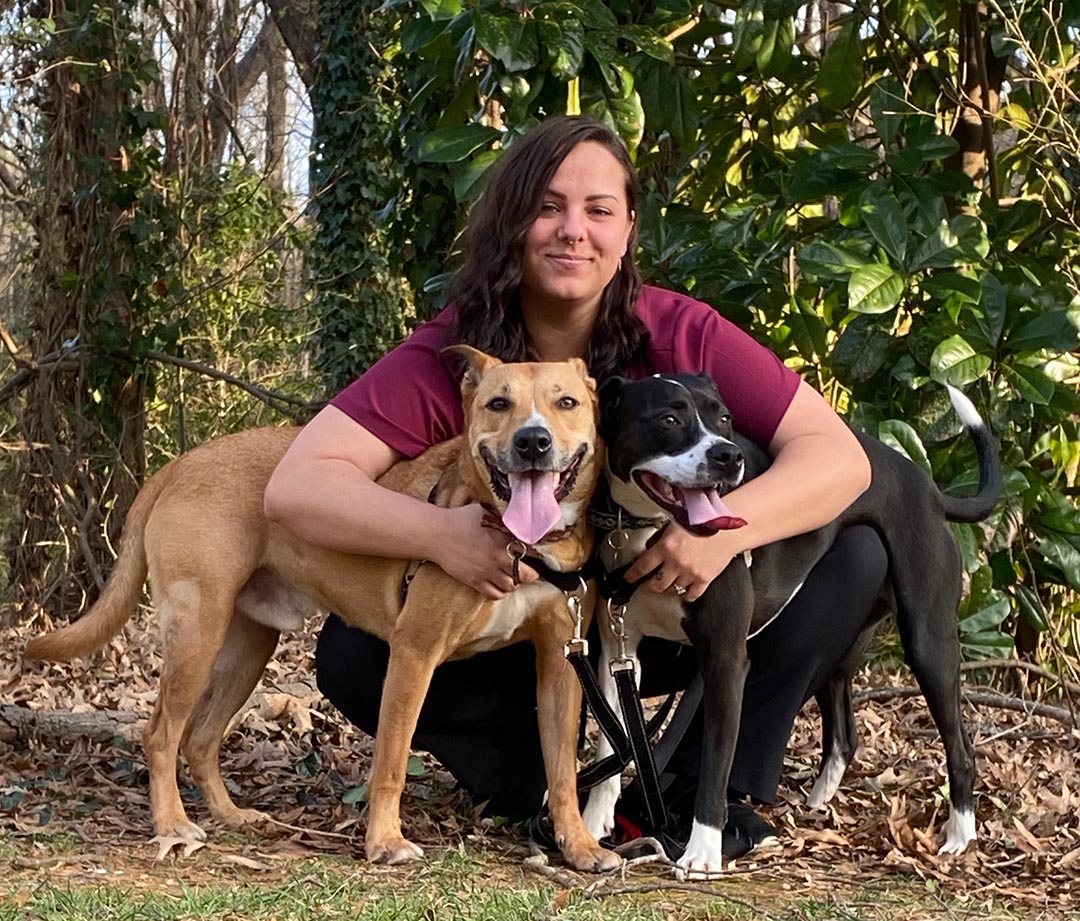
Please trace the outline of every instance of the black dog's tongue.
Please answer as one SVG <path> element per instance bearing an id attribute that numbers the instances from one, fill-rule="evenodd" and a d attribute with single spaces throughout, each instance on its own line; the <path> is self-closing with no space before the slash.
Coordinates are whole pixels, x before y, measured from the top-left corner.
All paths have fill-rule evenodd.
<path id="1" fill-rule="evenodd" d="M 694 526 L 708 526 L 721 530 L 733 529 L 745 526 L 746 521 L 732 513 L 715 489 L 677 488 L 686 509 L 689 523 Z"/>
<path id="2" fill-rule="evenodd" d="M 509 473 L 511 499 L 501 519 L 507 530 L 526 545 L 534 544 L 548 534 L 560 520 L 562 513 L 555 496 L 558 474 L 552 471 L 533 471 L 525 473 Z"/>

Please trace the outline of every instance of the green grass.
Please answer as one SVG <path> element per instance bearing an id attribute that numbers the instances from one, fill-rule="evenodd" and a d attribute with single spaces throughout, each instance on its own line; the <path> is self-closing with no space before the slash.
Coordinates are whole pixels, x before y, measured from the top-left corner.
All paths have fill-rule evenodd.
<path id="1" fill-rule="evenodd" d="M 444 921 L 532 921 L 553 916 L 570 921 L 665 921 L 674 917 L 719 918 L 731 915 L 705 903 L 691 915 L 673 915 L 670 897 L 651 905 L 641 897 L 625 897 L 617 901 L 590 899 L 580 894 L 561 896 L 557 887 L 505 868 L 493 879 L 492 866 L 460 852 L 451 851 L 415 868 L 378 870 L 340 858 L 297 861 L 287 880 L 268 884 L 239 871 L 233 880 L 193 886 L 173 879 L 152 889 L 129 884 L 78 882 L 61 884 L 39 880 L 18 894 L 0 887 L 0 921 L 91 919 L 95 921 L 159 921 L 202 918 L 218 921 L 304 921 L 308 919 L 348 919 L 358 921 L 411 921 L 417 919 Z"/>
<path id="2" fill-rule="evenodd" d="M 226 853 L 203 850 L 185 860 L 158 862 L 117 849 L 96 857 L 70 835 L 35 835 L 31 841 L 0 841 L 0 864 L 12 864 L 12 873 L 0 876 L 0 921 L 308 921 L 548 921 L 727 921 L 1021 921 L 1028 913 L 986 893 L 942 892 L 935 882 L 900 875 L 863 886 L 822 884 L 813 892 L 786 891 L 780 881 L 753 873 L 733 874 L 719 881 L 681 890 L 659 869 L 653 874 L 633 873 L 625 881 L 607 880 L 603 887 L 638 889 L 591 898 L 585 887 L 567 891 L 523 869 L 517 860 L 469 845 L 431 852 L 425 861 L 405 868 L 374 867 L 341 855 L 274 860 L 249 849 L 267 869 L 259 871 L 230 862 Z"/>

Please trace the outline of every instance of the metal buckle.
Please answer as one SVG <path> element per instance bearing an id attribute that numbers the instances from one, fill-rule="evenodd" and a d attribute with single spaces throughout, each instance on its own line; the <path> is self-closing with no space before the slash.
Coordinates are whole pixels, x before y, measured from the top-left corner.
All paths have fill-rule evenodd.
<path id="1" fill-rule="evenodd" d="M 573 636 L 564 646 L 564 654 L 567 658 L 574 653 L 579 653 L 584 656 L 588 655 L 589 648 L 588 641 L 582 635 L 582 625 L 583 621 L 582 602 L 587 592 L 587 587 L 583 578 L 578 576 L 579 585 L 578 589 L 564 592 L 568 611 L 573 622 L 574 628 Z"/>

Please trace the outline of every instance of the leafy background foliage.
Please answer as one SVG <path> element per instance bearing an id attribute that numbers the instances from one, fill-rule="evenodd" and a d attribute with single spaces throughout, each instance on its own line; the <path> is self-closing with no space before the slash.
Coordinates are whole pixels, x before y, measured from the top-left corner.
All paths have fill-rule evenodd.
<path id="1" fill-rule="evenodd" d="M 956 527 L 971 583 L 960 631 L 971 656 L 1022 654 L 1077 669 L 1080 550 L 1078 397 L 1080 112 L 1077 106 L 1080 6 L 1075 0 L 841 2 L 630 0 L 321 0 L 316 17 L 288 19 L 289 5 L 269 2 L 287 40 L 306 21 L 315 57 L 295 60 L 309 94 L 313 126 L 310 202 L 303 213 L 248 159 L 204 162 L 169 146 L 184 116 L 149 49 L 159 4 L 149 1 L 121 17 L 100 16 L 111 4 L 81 0 L 61 19 L 49 19 L 45 7 L 28 3 L 10 40 L 35 62 L 61 60 L 74 37 L 85 41 L 74 61 L 106 61 L 125 74 L 125 103 L 115 114 L 127 153 L 97 164 L 103 180 L 78 193 L 123 213 L 120 235 L 101 228 L 66 278 L 72 291 L 103 283 L 117 309 L 90 314 L 81 386 L 99 391 L 99 428 L 107 435 L 113 394 L 134 378 L 145 388 L 148 467 L 213 434 L 287 415 L 299 419 L 440 307 L 459 225 L 492 163 L 525 131 L 547 115 L 584 111 L 613 125 L 630 145 L 644 183 L 639 260 L 647 280 L 691 292 L 753 333 L 811 381 L 857 426 L 901 449 L 949 489 L 971 489 L 976 464 L 940 385 L 949 382 L 967 391 L 994 426 L 1007 468 L 1008 500 L 988 525 Z M 6 321 L 30 342 L 35 360 L 60 346 L 33 333 L 36 317 Z M 76 63 L 82 85 L 101 83 L 109 68 Z M 235 380 L 259 380 L 259 402 L 236 398 Z M 115 22 L 123 28 L 78 31 L 79 22 Z M 120 254 L 125 272 L 93 273 Z M 63 566 L 69 536 L 52 543 Z"/>
<path id="2" fill-rule="evenodd" d="M 455 205 L 462 215 L 500 151 L 543 116 L 579 110 L 612 124 L 629 143 L 645 182 L 639 258 L 647 280 L 689 291 L 744 326 L 822 389 L 853 422 L 907 454 L 951 490 L 973 488 L 976 462 L 940 385 L 950 383 L 967 390 L 993 425 L 1007 466 L 1008 500 L 987 526 L 956 525 L 971 583 L 961 622 L 961 638 L 972 657 L 1011 653 L 1075 656 L 1080 566 L 1080 519 L 1075 500 L 1080 451 L 1077 345 L 1080 322 L 1076 181 L 1080 158 L 1077 130 L 1077 3 L 990 4 L 981 11 L 968 4 L 907 0 L 867 5 L 805 5 L 785 0 L 721 3 L 542 0 L 527 5 L 481 0 L 388 0 L 376 15 L 393 42 L 387 60 L 400 86 L 399 117 L 420 140 L 398 150 L 403 170 L 397 210 L 383 215 L 391 227 L 408 220 L 414 181 L 447 217 Z M 1005 73 L 1002 105 L 986 105 L 989 143 L 982 169 L 964 169 L 958 116 L 971 91 L 960 65 L 966 35 Z M 411 237 L 409 262 L 433 272 L 428 282 L 408 279 L 417 304 L 438 296 L 442 279 L 435 273 L 450 242 L 444 235 Z"/>

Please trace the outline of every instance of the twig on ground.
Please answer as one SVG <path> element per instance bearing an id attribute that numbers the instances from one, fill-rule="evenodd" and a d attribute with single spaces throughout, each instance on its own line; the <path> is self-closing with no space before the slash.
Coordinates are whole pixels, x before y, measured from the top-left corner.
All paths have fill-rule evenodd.
<path id="1" fill-rule="evenodd" d="M 1075 724 L 1070 713 L 1064 709 L 995 693 L 972 691 L 963 691 L 963 700 L 971 705 L 993 707 L 1038 716 L 1054 720 L 1070 728 L 1075 728 Z M 856 693 L 852 699 L 856 703 L 908 698 L 922 695 L 922 691 L 916 687 L 887 687 L 872 689 Z"/>
<path id="2" fill-rule="evenodd" d="M 1061 685 L 1073 694 L 1080 694 L 1080 684 L 1066 680 L 1059 675 L 1042 666 L 1033 663 L 1015 659 L 985 659 L 963 663 L 961 667 L 961 671 L 972 671 L 986 669 L 1012 669 L 1021 670 L 1057 683 Z"/>
<path id="3" fill-rule="evenodd" d="M 603 888 L 604 883 L 609 881 L 605 878 L 594 883 L 584 889 L 582 893 L 585 897 L 597 899 L 627 894 L 638 894 L 665 891 L 683 891 L 706 895 L 749 910 L 765 918 L 778 919 L 775 915 L 749 902 L 725 894 L 707 883 L 698 883 L 674 881 L 659 881 L 648 884 Z"/>
<path id="4" fill-rule="evenodd" d="M 355 839 L 355 835 L 337 832 L 326 831 L 321 829 L 297 826 L 277 820 L 267 815 L 265 821 L 269 824 L 291 831 L 303 834 L 330 838 L 351 841 Z"/>
<path id="5" fill-rule="evenodd" d="M 537 850 L 524 860 L 522 865 L 525 870 L 541 876 L 551 881 L 565 889 L 578 889 L 582 884 L 582 878 L 568 871 L 552 867 L 548 863 L 547 854 Z"/>
<path id="6" fill-rule="evenodd" d="M 670 860 L 661 842 L 652 837 L 642 837 L 625 843 L 615 848 L 615 852 L 621 856 L 632 850 L 637 850 L 643 847 L 652 847 L 652 853 L 625 860 L 621 867 L 621 875 L 624 880 L 628 871 L 636 867 L 655 864 L 661 864 L 669 868 L 675 866 L 674 862 Z"/>

